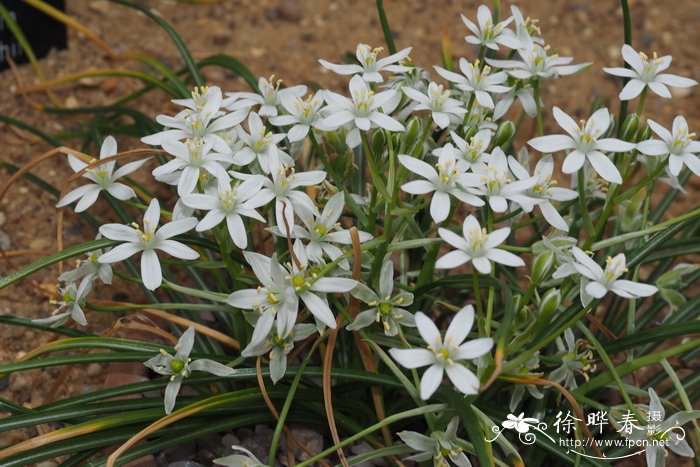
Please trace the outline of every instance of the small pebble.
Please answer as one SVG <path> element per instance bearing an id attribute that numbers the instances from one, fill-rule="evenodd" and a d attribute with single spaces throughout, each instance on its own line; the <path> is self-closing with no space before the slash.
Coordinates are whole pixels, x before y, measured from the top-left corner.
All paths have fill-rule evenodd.
<path id="1" fill-rule="evenodd" d="M 86 371 L 88 376 L 94 377 L 102 373 L 102 366 L 98 363 L 93 363 L 89 364 Z"/>

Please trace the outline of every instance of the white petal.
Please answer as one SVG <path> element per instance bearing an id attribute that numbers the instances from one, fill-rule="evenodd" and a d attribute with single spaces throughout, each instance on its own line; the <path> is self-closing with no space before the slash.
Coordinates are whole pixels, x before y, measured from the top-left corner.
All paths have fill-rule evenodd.
<path id="1" fill-rule="evenodd" d="M 429 345 L 435 345 L 441 342 L 440 332 L 432 320 L 428 316 L 421 312 L 417 312 L 415 316 L 417 328 L 423 340 Z"/>
<path id="2" fill-rule="evenodd" d="M 495 248 L 497 249 L 491 249 L 486 252 L 486 256 L 488 259 L 498 263 L 513 267 L 520 267 L 525 266 L 524 260 L 518 256 L 510 252 Z"/>
<path id="3" fill-rule="evenodd" d="M 182 259 L 191 260 L 197 259 L 199 257 L 199 253 L 187 246 L 179 242 L 172 240 L 164 240 L 157 243 L 157 248 L 165 252 L 174 257 Z"/>
<path id="4" fill-rule="evenodd" d="M 327 303 L 316 295 L 309 292 L 305 292 L 300 295 L 300 297 L 311 313 L 320 321 L 327 326 L 333 329 L 337 328 L 334 316 Z"/>
<path id="5" fill-rule="evenodd" d="M 590 281 L 585 287 L 585 291 L 591 296 L 595 298 L 601 298 L 607 294 L 607 289 L 601 284 L 595 281 Z"/>
<path id="6" fill-rule="evenodd" d="M 551 135 L 547 136 L 543 136 L 534 138 L 529 140 L 528 144 L 538 151 L 545 153 L 549 153 L 569 149 L 573 149 L 575 146 L 575 142 L 570 136 L 564 135 Z"/>
<path id="7" fill-rule="evenodd" d="M 612 288 L 613 292 L 623 291 L 628 293 L 636 297 L 647 297 L 655 294 L 658 290 L 655 286 L 631 281 L 627 280 L 618 280 L 613 283 Z"/>
<path id="8" fill-rule="evenodd" d="M 429 399 L 439 387 L 442 381 L 443 375 L 443 367 L 436 365 L 431 365 L 426 371 L 421 378 L 420 391 L 420 397 L 424 400 Z"/>
<path id="9" fill-rule="evenodd" d="M 193 217 L 190 217 L 170 222 L 164 225 L 157 230 L 155 235 L 158 240 L 164 240 L 184 233 L 194 228 L 198 223 L 197 219 Z"/>
<path id="10" fill-rule="evenodd" d="M 636 78 L 632 78 L 623 88 L 619 95 L 619 99 L 622 101 L 629 100 L 633 99 L 641 94 L 642 90 L 646 87 L 646 84 L 640 80 Z"/>
<path id="11" fill-rule="evenodd" d="M 397 349 L 391 348 L 389 352 L 393 359 L 397 361 L 402 366 L 409 369 L 417 368 L 433 364 L 435 360 L 434 354 L 430 351 L 426 349 Z"/>
<path id="12" fill-rule="evenodd" d="M 444 192 L 436 191 L 433 195 L 430 206 L 430 213 L 432 218 L 435 223 L 440 223 L 448 217 L 450 209 L 450 198 L 448 194 Z"/>
<path id="13" fill-rule="evenodd" d="M 587 154 L 588 159 L 596 172 L 604 179 L 612 183 L 621 184 L 622 182 L 622 178 L 618 170 L 612 161 L 605 155 L 597 151 L 592 151 Z"/>
<path id="14" fill-rule="evenodd" d="M 105 224 L 100 227 L 99 231 L 102 236 L 112 240 L 132 242 L 139 242 L 139 237 L 134 228 L 132 227 L 120 224 Z"/>
<path id="15" fill-rule="evenodd" d="M 454 360 L 469 360 L 477 358 L 489 352 L 493 346 L 493 338 L 479 338 L 460 345 L 457 351 L 454 355 Z"/>
<path id="16" fill-rule="evenodd" d="M 119 245 L 118 245 L 107 252 L 103 254 L 98 258 L 98 262 L 104 264 L 113 263 L 121 261 L 135 254 L 142 250 L 137 244 L 131 243 L 124 243 Z"/>
<path id="17" fill-rule="evenodd" d="M 562 168 L 562 173 L 570 174 L 578 171 L 582 167 L 584 163 L 586 158 L 585 154 L 577 150 L 574 150 L 567 155 L 563 163 Z"/>
<path id="18" fill-rule="evenodd" d="M 478 393 L 480 383 L 477 377 L 472 372 L 462 365 L 458 364 L 454 364 L 446 367 L 446 371 L 449 379 L 460 392 L 466 395 L 470 395 Z"/>
<path id="19" fill-rule="evenodd" d="M 471 260 L 471 258 L 468 254 L 461 250 L 455 250 L 450 252 L 439 258 L 435 264 L 435 269 L 452 269 L 457 267 Z"/>
<path id="20" fill-rule="evenodd" d="M 485 257 L 479 257 L 474 259 L 473 257 L 472 262 L 477 271 L 483 274 L 488 274 L 491 272 L 492 268 L 491 262 Z"/>
<path id="21" fill-rule="evenodd" d="M 459 345 L 464 341 L 472 327 L 474 319 L 474 308 L 470 305 L 464 307 L 455 315 L 446 332 L 445 337 L 445 342 L 451 345 Z"/>
<path id="22" fill-rule="evenodd" d="M 162 282 L 162 273 L 159 261 L 156 252 L 153 250 L 148 250 L 143 252 L 141 259 L 141 274 L 144 286 L 150 290 L 154 290 L 160 286 Z"/>

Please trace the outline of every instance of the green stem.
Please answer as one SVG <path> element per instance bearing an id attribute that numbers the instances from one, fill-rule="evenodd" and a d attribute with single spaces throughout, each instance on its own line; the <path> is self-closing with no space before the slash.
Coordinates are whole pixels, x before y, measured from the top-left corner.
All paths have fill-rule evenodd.
<path id="1" fill-rule="evenodd" d="M 383 0 L 376 0 L 376 4 L 379 18 L 382 29 L 389 53 L 392 54 L 396 53 L 397 50 L 394 41 L 393 37 L 383 5 Z"/>
<path id="2" fill-rule="evenodd" d="M 480 336 L 487 336 L 484 328 L 484 316 L 482 300 L 480 288 L 479 283 L 479 272 L 474 267 L 472 273 L 472 277 L 477 313 L 477 324 L 479 331 Z"/>
<path id="3" fill-rule="evenodd" d="M 637 115 L 641 117 L 645 102 L 648 90 L 648 87 L 644 87 L 640 95 L 635 112 Z"/>
<path id="4" fill-rule="evenodd" d="M 579 200 L 583 222 L 587 232 L 587 236 L 590 238 L 594 234 L 595 230 L 592 223 L 586 204 L 585 189 L 584 168 L 581 168 L 578 172 L 578 181 L 577 186 L 579 194 Z"/>
<path id="5" fill-rule="evenodd" d="M 544 136 L 544 131 L 542 113 L 540 95 L 540 83 L 539 79 L 535 79 L 533 83 L 534 98 L 536 106 L 537 115 L 536 117 L 537 127 L 537 131 L 539 136 Z"/>
<path id="6" fill-rule="evenodd" d="M 631 46 L 632 42 L 632 38 L 631 17 L 629 7 L 628 0 L 621 0 L 621 4 L 624 28 L 624 43 Z M 628 102 L 627 100 L 621 101 L 618 119 L 619 124 L 618 129 L 618 137 L 621 137 L 622 124 L 627 114 Z M 627 83 L 630 78 L 623 78 L 623 88 Z M 626 61 L 623 66 L 628 69 L 632 68 Z"/>

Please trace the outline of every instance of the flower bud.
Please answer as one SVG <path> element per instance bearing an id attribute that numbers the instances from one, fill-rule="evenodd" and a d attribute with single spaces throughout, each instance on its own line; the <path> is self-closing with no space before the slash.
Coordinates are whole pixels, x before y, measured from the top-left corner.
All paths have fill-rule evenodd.
<path id="1" fill-rule="evenodd" d="M 652 136 L 652 132 L 651 128 L 647 125 L 643 126 L 638 132 L 637 137 L 637 141 L 644 141 L 650 139 Z"/>
<path id="2" fill-rule="evenodd" d="M 554 255 L 552 251 L 544 251 L 536 256 L 533 262 L 531 277 L 532 284 L 536 286 L 538 285 L 549 276 L 554 263 Z"/>
<path id="3" fill-rule="evenodd" d="M 557 310 L 561 303 L 561 294 L 558 288 L 554 288 L 547 291 L 542 298 L 539 304 L 537 322 L 541 324 L 545 324 L 548 323 L 553 313 Z"/>
<path id="4" fill-rule="evenodd" d="M 410 148 L 417 143 L 420 137 L 421 126 L 420 119 L 414 116 L 410 118 L 406 125 L 406 129 L 404 135 L 404 143 L 406 148 Z"/>
<path id="5" fill-rule="evenodd" d="M 494 138 L 494 146 L 502 147 L 510 142 L 515 132 L 515 126 L 513 122 L 509 121 L 503 121 L 499 126 L 496 131 Z"/>
<path id="6" fill-rule="evenodd" d="M 479 130 L 477 125 L 473 125 L 467 128 L 464 136 L 464 140 L 468 142 L 478 131 Z"/>
<path id="7" fill-rule="evenodd" d="M 386 140 L 383 130 L 373 132 L 372 141 L 372 150 L 375 156 L 379 157 L 383 152 L 386 144 Z"/>
<path id="8" fill-rule="evenodd" d="M 621 128 L 620 134 L 621 138 L 625 141 L 631 141 L 635 134 L 638 128 L 639 122 L 639 117 L 636 113 L 632 113 L 627 116 L 624 121 Z"/>

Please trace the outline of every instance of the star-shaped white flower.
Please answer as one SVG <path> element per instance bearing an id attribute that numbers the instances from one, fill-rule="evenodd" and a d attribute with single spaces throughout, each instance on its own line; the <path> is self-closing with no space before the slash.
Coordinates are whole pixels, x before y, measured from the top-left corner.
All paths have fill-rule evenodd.
<path id="1" fill-rule="evenodd" d="M 334 244 L 347 245 L 352 243 L 350 231 L 342 228 L 338 221 L 343 212 L 344 204 L 344 194 L 340 192 L 332 196 L 327 202 L 319 216 L 310 213 L 299 216 L 304 226 L 295 225 L 292 231 L 292 238 L 300 239 L 306 241 L 305 250 L 308 257 L 312 262 L 323 263 L 325 253 L 332 262 L 343 255 L 343 251 Z M 361 243 L 371 240 L 373 236 L 367 232 L 359 231 L 358 235 Z M 278 226 L 272 233 L 286 237 L 284 230 L 279 230 L 285 226 Z M 342 260 L 337 264 L 344 269 L 350 269 L 347 260 Z"/>
<path id="2" fill-rule="evenodd" d="M 504 69 L 515 78 L 523 80 L 529 80 L 533 78 L 540 78 L 545 79 L 552 78 L 556 78 L 573 74 L 589 66 L 592 63 L 586 63 L 574 65 L 569 65 L 573 61 L 573 57 L 559 57 L 557 54 L 549 55 L 549 47 L 534 43 L 529 48 L 517 50 L 521 60 L 502 60 L 486 58 L 486 62 L 493 66 Z"/>
<path id="3" fill-rule="evenodd" d="M 502 85 L 508 78 L 507 72 L 501 71 L 491 74 L 491 67 L 487 66 L 481 67 L 478 59 L 474 64 L 470 63 L 462 57 L 458 63 L 463 75 L 458 74 L 437 66 L 434 67 L 438 74 L 447 80 L 456 84 L 457 88 L 467 92 L 474 93 L 477 102 L 483 107 L 489 109 L 494 109 L 494 102 L 490 94 L 493 93 L 505 93 L 509 91 L 510 87 Z"/>
<path id="4" fill-rule="evenodd" d="M 303 96 L 307 91 L 306 85 L 299 85 L 280 89 L 283 80 L 274 81 L 274 76 L 270 76 L 269 80 L 262 77 L 259 78 L 258 83 L 259 94 L 249 92 L 227 93 L 228 98 L 221 104 L 230 110 L 236 110 L 249 108 L 256 105 L 261 105 L 257 113 L 263 117 L 274 117 L 278 115 L 278 108 L 284 97 L 291 97 L 291 98 Z"/>
<path id="5" fill-rule="evenodd" d="M 75 189 L 66 194 L 56 205 L 56 207 L 63 207 L 79 200 L 74 211 L 78 213 L 85 210 L 93 204 L 101 191 L 106 191 L 115 198 L 124 201 L 137 196 L 132 188 L 126 185 L 116 181 L 140 168 L 148 159 L 144 159 L 126 164 L 114 171 L 116 161 L 110 161 L 96 166 L 83 173 L 82 177 L 92 182 Z M 117 154 L 117 142 L 112 136 L 108 136 L 103 142 L 100 152 L 100 160 Z M 78 173 L 89 165 L 69 153 L 68 160 L 73 172 Z"/>
<path id="6" fill-rule="evenodd" d="M 347 326 L 347 330 L 353 331 L 365 328 L 376 322 L 382 324 L 385 335 L 394 336 L 398 333 L 400 326 L 415 327 L 415 319 L 412 313 L 403 308 L 410 306 L 413 302 L 413 294 L 402 291 L 393 295 L 394 285 L 394 268 L 393 261 L 387 257 L 380 272 L 378 293 L 374 291 L 364 284 L 360 283 L 352 290 L 351 294 L 371 307 L 362 311 L 357 315 L 352 323 Z"/>
<path id="7" fill-rule="evenodd" d="M 287 94 L 280 96 L 280 101 L 285 110 L 288 114 L 270 118 L 270 123 L 277 126 L 283 126 L 292 125 L 286 135 L 289 142 L 295 142 L 303 140 L 308 134 L 311 128 L 322 130 L 326 130 L 320 123 L 322 116 L 322 110 L 324 90 L 318 90 L 314 95 L 310 96 L 305 100 L 300 97 Z"/>
<path id="8" fill-rule="evenodd" d="M 511 17 L 494 25 L 491 12 L 487 6 L 481 4 L 477 11 L 477 21 L 478 25 L 474 23 L 465 16 L 461 15 L 462 20 L 472 34 L 465 36 L 465 41 L 471 44 L 478 45 L 482 45 L 493 50 L 499 50 L 499 44 L 512 49 L 517 49 L 521 47 L 521 43 L 507 27 L 515 19 Z"/>
<path id="9" fill-rule="evenodd" d="M 210 230 L 225 220 L 231 239 L 238 248 L 243 249 L 247 247 L 247 237 L 245 225 L 241 216 L 250 217 L 265 224 L 265 220 L 255 209 L 267 203 L 267 199 L 260 194 L 260 189 L 267 178 L 255 175 L 242 182 L 231 185 L 230 181 L 219 179 L 217 194 L 200 194 L 194 193 L 183 196 L 182 200 L 186 205 L 194 209 L 209 211 L 197 225 L 196 231 L 200 232 Z"/>
<path id="10" fill-rule="evenodd" d="M 450 125 L 451 120 L 459 119 L 459 123 L 466 112 L 466 109 L 461 101 L 450 97 L 451 93 L 449 89 L 443 91 L 443 86 L 431 81 L 428 86 L 427 95 L 415 89 L 405 86 L 401 88 L 406 95 L 418 103 L 413 109 L 416 110 L 429 110 L 433 120 L 437 126 L 443 129 Z"/>
<path id="11" fill-rule="evenodd" d="M 622 56 L 625 62 L 630 65 L 632 69 L 618 67 L 612 68 L 602 68 L 605 72 L 617 76 L 625 77 L 630 79 L 620 93 L 619 100 L 630 100 L 638 96 L 647 86 L 656 94 L 665 98 L 671 98 L 672 96 L 667 86 L 685 88 L 697 85 L 697 81 L 671 74 L 661 72 L 665 70 L 670 66 L 672 59 L 670 55 L 658 57 L 655 53 L 651 59 L 643 53 L 636 52 L 629 44 L 624 44 L 621 49 Z"/>
<path id="12" fill-rule="evenodd" d="M 463 237 L 445 228 L 439 228 L 438 232 L 441 238 L 456 249 L 439 258 L 434 267 L 440 269 L 453 269 L 471 260 L 476 269 L 483 274 L 489 274 L 492 268 L 491 261 L 513 267 L 525 266 L 524 260 L 512 253 L 496 247 L 504 242 L 510 233 L 511 229 L 507 227 L 495 230 L 489 234 L 483 229 L 473 215 L 469 215 L 464 221 L 462 231 Z"/>
<path id="13" fill-rule="evenodd" d="M 229 145 L 218 133 L 234 127 L 242 122 L 248 113 L 248 109 L 242 109 L 226 115 L 221 109 L 222 105 L 222 97 L 221 90 L 217 87 L 205 87 L 196 89 L 192 94 L 192 99 L 174 101 L 188 107 L 173 117 L 162 115 L 157 116 L 156 121 L 165 127 L 165 130 L 142 138 L 142 142 L 149 145 L 161 146 L 164 141 L 173 140 L 179 141 L 187 139 L 202 139 L 211 144 L 215 152 L 226 153 L 230 151 Z"/>
<path id="14" fill-rule="evenodd" d="M 422 338 L 427 344 L 427 348 L 413 349 L 390 349 L 389 353 L 397 362 L 406 368 L 411 369 L 430 365 L 421 378 L 420 391 L 420 397 L 424 400 L 428 400 L 438 388 L 442 381 L 444 372 L 459 391 L 466 395 L 478 394 L 480 383 L 477 377 L 460 362 L 467 360 L 473 360 L 489 352 L 493 345 L 493 340 L 489 338 L 480 338 L 469 342 L 463 343 L 472 327 L 474 319 L 474 311 L 472 306 L 468 305 L 460 310 L 454 317 L 447 330 L 443 340 L 437 327 L 429 317 L 421 312 L 416 313 L 415 318 L 416 326 Z"/>
<path id="15" fill-rule="evenodd" d="M 361 77 L 357 75 L 350 80 L 349 87 L 352 100 L 331 91 L 325 91 L 325 100 L 329 105 L 327 109 L 328 116 L 321 121 L 322 125 L 330 129 L 336 129 L 349 123 L 352 128 L 346 137 L 346 144 L 353 149 L 361 143 L 359 130 L 368 131 L 372 128 L 380 127 L 392 131 L 404 131 L 404 126 L 396 120 L 383 112 L 382 108 L 395 95 L 396 91 L 392 89 L 380 92 L 375 94 Z"/>
<path id="16" fill-rule="evenodd" d="M 552 135 L 537 137 L 529 140 L 528 144 L 542 153 L 569 150 L 562 167 L 563 172 L 569 174 L 576 172 L 582 168 L 586 159 L 590 162 L 597 173 L 608 182 L 620 184 L 622 180 L 621 174 L 607 155 L 601 151 L 618 152 L 626 152 L 635 148 L 634 144 L 614 138 L 601 138 L 610 127 L 611 119 L 607 108 L 600 109 L 593 113 L 587 121 L 582 121 L 580 126 L 568 115 L 555 106 L 552 114 L 560 126 L 569 135 Z"/>
<path id="17" fill-rule="evenodd" d="M 67 286 L 59 290 L 61 297 L 59 301 L 51 301 L 52 304 L 58 305 L 50 317 L 32 320 L 33 322 L 43 324 L 48 324 L 52 327 L 57 327 L 62 325 L 71 319 L 81 326 L 87 326 L 87 321 L 84 312 L 82 308 L 85 306 L 86 298 L 92 287 L 92 276 L 87 276 L 82 279 L 79 285 L 74 282 L 69 283 Z"/>
<path id="18" fill-rule="evenodd" d="M 395 73 L 404 72 L 410 70 L 410 67 L 399 65 L 395 65 L 408 56 L 412 49 L 410 46 L 384 58 L 377 60 L 377 55 L 384 49 L 380 48 L 372 49 L 368 44 L 358 44 L 356 51 L 356 58 L 360 64 L 334 64 L 322 59 L 318 62 L 325 68 L 341 75 L 351 75 L 361 74 L 361 79 L 367 82 L 382 82 L 383 78 L 380 72 L 385 71 Z"/>
<path id="19" fill-rule="evenodd" d="M 481 185 L 475 189 L 481 195 L 487 198 L 491 209 L 495 212 L 499 213 L 504 212 L 508 209 L 508 201 L 518 204 L 526 209 L 527 206 L 538 204 L 538 200 L 529 197 L 525 195 L 526 191 L 534 187 L 537 182 L 536 177 L 530 177 L 519 180 L 513 180 L 512 176 L 509 169 L 507 159 L 501 148 L 495 147 L 489 157 L 487 166 L 475 166 L 472 170 L 481 178 Z"/>
<path id="20" fill-rule="evenodd" d="M 644 154 L 654 156 L 669 156 L 669 172 L 674 176 L 678 176 L 683 166 L 686 165 L 695 175 L 700 176 L 700 159 L 697 154 L 700 153 L 700 142 L 693 140 L 695 133 L 690 133 L 685 117 L 678 116 L 673 120 L 672 132 L 650 119 L 647 122 L 650 127 L 662 140 L 651 139 L 637 143 L 637 150 Z"/>
<path id="21" fill-rule="evenodd" d="M 582 303 L 586 306 L 594 298 L 601 299 L 610 291 L 624 298 L 632 298 L 647 297 L 654 294 L 659 290 L 655 286 L 618 278 L 627 272 L 625 255 L 621 252 L 613 258 L 607 257 L 606 266 L 604 270 L 584 252 L 579 247 L 573 247 L 572 252 L 577 261 L 574 265 L 577 272 L 588 280 L 582 283 L 581 292 Z"/>
<path id="22" fill-rule="evenodd" d="M 229 376 L 235 373 L 235 369 L 209 359 L 200 359 L 193 361 L 189 356 L 193 347 L 195 336 L 194 327 L 190 326 L 182 335 L 174 347 L 176 351 L 174 356 L 162 349 L 159 354 L 146 361 L 144 365 L 161 375 L 170 376 L 170 380 L 165 389 L 164 401 L 165 413 L 170 414 L 174 407 L 178 393 L 184 379 L 190 376 L 193 371 L 204 371 L 219 376 Z"/>
<path id="23" fill-rule="evenodd" d="M 693 458 L 696 454 L 685 439 L 687 433 L 681 426 L 691 421 L 700 418 L 700 411 L 685 411 L 677 412 L 667 418 L 665 409 L 654 389 L 650 387 L 648 391 L 649 395 L 649 404 L 637 406 L 642 412 L 653 418 L 649 425 L 643 426 L 632 425 L 631 431 L 619 429 L 623 436 L 645 447 L 645 454 L 647 467 L 662 467 L 666 465 L 666 460 L 671 458 L 667 456 L 666 448 L 678 455 L 688 458 Z M 613 424 L 620 426 L 620 420 L 613 419 Z"/>
<path id="24" fill-rule="evenodd" d="M 277 226 L 284 236 L 287 236 L 287 226 L 291 234 L 295 224 L 294 219 L 295 211 L 305 216 L 315 215 L 319 216 L 318 208 L 308 195 L 303 191 L 297 189 L 320 184 L 326 178 L 326 171 L 310 171 L 298 173 L 285 166 L 281 166 L 277 160 L 273 158 L 270 162 L 270 178 L 265 178 L 258 198 L 266 204 L 275 198 L 275 209 Z M 237 172 L 232 172 L 233 177 L 245 180 L 255 176 Z"/>
<path id="25" fill-rule="evenodd" d="M 546 221 L 554 227 L 564 232 L 568 232 L 569 226 L 553 205 L 551 201 L 566 201 L 574 199 L 578 196 L 577 192 L 573 190 L 565 188 L 555 187 L 556 180 L 552 180 L 554 165 L 552 155 L 547 155 L 538 161 L 534 171 L 534 177 L 537 183 L 525 193 L 526 196 L 538 200 L 538 205 Z M 531 178 L 528 171 L 514 158 L 511 155 L 508 160 L 510 169 L 519 180 L 528 180 Z M 525 212 L 531 212 L 535 205 L 521 204 Z"/>
<path id="26" fill-rule="evenodd" d="M 167 152 L 175 157 L 168 162 L 154 169 L 152 173 L 157 180 L 163 180 L 167 176 L 167 182 L 172 183 L 176 182 L 178 194 L 181 197 L 194 192 L 202 174 L 206 172 L 215 178 L 226 180 L 230 179 L 225 169 L 233 163 L 233 159 L 230 154 L 213 152 L 213 141 L 198 140 L 188 140 L 184 143 L 176 140 L 169 140 L 163 141 L 162 146 Z"/>
<path id="27" fill-rule="evenodd" d="M 468 192 L 470 188 L 482 186 L 481 176 L 465 172 L 468 167 L 462 160 L 455 157 L 454 151 L 442 150 L 435 168 L 422 160 L 406 155 L 399 155 L 399 160 L 405 168 L 426 179 L 412 181 L 404 184 L 401 188 L 404 192 L 416 195 L 421 195 L 434 192 L 430 206 L 430 214 L 436 224 L 445 220 L 449 214 L 451 202 L 450 196 L 454 196 L 460 201 L 473 206 L 483 206 L 484 202 L 474 194 L 474 190 Z"/>
<path id="28" fill-rule="evenodd" d="M 485 168 L 490 156 L 486 152 L 490 144 L 493 132 L 487 129 L 480 130 L 467 141 L 454 132 L 450 132 L 451 139 L 454 145 L 446 145 L 441 148 L 434 149 L 434 154 L 439 157 L 443 151 L 450 151 L 454 152 L 456 158 L 466 165 L 467 170 L 470 170 L 475 173 Z"/>
<path id="29" fill-rule="evenodd" d="M 238 127 L 239 137 L 244 144 L 243 148 L 236 153 L 233 158 L 233 163 L 240 166 L 245 166 L 257 159 L 258 162 L 263 172 L 269 174 L 271 170 L 270 167 L 272 160 L 276 159 L 280 161 L 282 165 L 294 166 L 294 160 L 287 154 L 276 146 L 287 136 L 283 133 L 275 134 L 267 130 L 258 114 L 251 112 L 248 116 L 247 120 L 249 133 L 245 131 L 242 127 Z"/>
<path id="30" fill-rule="evenodd" d="M 199 255 L 195 250 L 171 238 L 188 231 L 197 226 L 197 219 L 193 217 L 182 219 L 168 223 L 159 228 L 160 206 L 157 199 L 153 198 L 143 217 L 143 230 L 135 223 L 130 226 L 119 224 L 106 224 L 100 227 L 99 232 L 105 237 L 110 239 L 124 242 L 98 258 L 99 263 L 113 263 L 121 261 L 141 251 L 141 274 L 144 286 L 150 290 L 154 290 L 162 284 L 162 273 L 156 250 L 161 250 L 177 258 L 188 260 L 198 259 Z"/>

